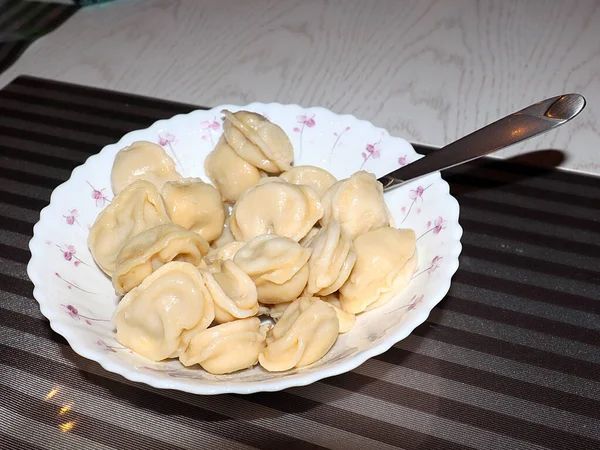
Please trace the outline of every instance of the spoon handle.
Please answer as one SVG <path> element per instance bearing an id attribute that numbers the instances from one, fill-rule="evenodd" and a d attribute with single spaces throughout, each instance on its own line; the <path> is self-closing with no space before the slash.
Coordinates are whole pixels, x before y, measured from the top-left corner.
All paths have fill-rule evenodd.
<path id="1" fill-rule="evenodd" d="M 388 190 L 410 180 L 438 171 L 450 168 L 465 163 L 528 139 L 551 130 L 569 121 L 581 112 L 586 104 L 585 98 L 579 94 L 566 94 L 547 99 L 507 116 L 437 150 L 425 157 L 419 159 L 380 178 L 379 181 L 383 184 L 384 190 Z"/>

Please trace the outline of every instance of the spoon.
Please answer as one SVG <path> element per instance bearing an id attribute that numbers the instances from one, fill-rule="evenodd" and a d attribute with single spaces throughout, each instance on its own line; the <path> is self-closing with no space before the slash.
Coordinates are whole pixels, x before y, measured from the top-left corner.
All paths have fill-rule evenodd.
<path id="1" fill-rule="evenodd" d="M 444 170 L 465 163 L 549 131 L 566 123 L 576 116 L 585 108 L 586 102 L 585 98 L 579 94 L 566 94 L 544 100 L 519 111 L 509 115 L 441 148 L 428 155 L 383 176 L 379 180 L 383 185 L 384 191 L 394 188 L 406 182 L 434 172 Z"/>

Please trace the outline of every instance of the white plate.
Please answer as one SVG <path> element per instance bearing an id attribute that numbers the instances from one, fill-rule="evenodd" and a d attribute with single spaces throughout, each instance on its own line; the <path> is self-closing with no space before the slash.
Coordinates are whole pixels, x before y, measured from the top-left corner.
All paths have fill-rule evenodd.
<path id="1" fill-rule="evenodd" d="M 154 363 L 122 347 L 115 339 L 114 328 L 109 320 L 118 301 L 110 281 L 95 264 L 87 246 L 88 231 L 100 211 L 111 201 L 110 172 L 117 150 L 139 140 L 153 141 L 163 146 L 176 162 L 179 170 L 184 176 L 200 177 L 208 182 L 202 165 L 222 132 L 221 109 L 244 109 L 262 113 L 285 130 L 294 144 L 296 165 L 307 164 L 323 167 L 341 179 L 362 168 L 379 176 L 420 157 L 407 141 L 389 135 L 385 130 L 349 115 L 337 115 L 323 108 L 305 108 L 295 105 L 253 103 L 244 107 L 225 105 L 206 111 L 200 110 L 158 121 L 147 129 L 130 132 L 74 170 L 69 180 L 55 189 L 49 205 L 43 209 L 30 244 L 32 256 L 28 266 L 28 274 L 35 286 L 34 295 L 53 329 L 67 340 L 76 353 L 99 363 L 107 370 L 158 388 L 175 389 L 198 394 L 243 393 L 278 390 L 311 383 L 320 379 L 352 370 L 371 357 L 382 353 L 407 336 L 428 317 L 430 311 L 448 291 L 451 278 L 457 269 L 462 230 L 458 223 L 459 209 L 457 201 L 450 195 L 447 183 L 436 173 L 384 194 L 398 227 L 410 227 L 416 231 L 419 259 L 418 268 L 408 288 L 397 297 L 381 308 L 359 315 L 355 326 L 349 333 L 343 334 L 325 357 L 311 366 L 282 373 L 269 373 L 258 367 L 232 374 L 216 376 L 199 369 L 186 369 L 177 361 Z"/>

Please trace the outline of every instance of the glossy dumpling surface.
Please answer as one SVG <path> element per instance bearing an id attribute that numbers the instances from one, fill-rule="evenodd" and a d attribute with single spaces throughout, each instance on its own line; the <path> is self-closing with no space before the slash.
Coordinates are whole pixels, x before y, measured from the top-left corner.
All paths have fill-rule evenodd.
<path id="1" fill-rule="evenodd" d="M 155 186 L 150 182 L 138 180 L 131 184 L 116 196 L 112 201 L 99 215 L 90 230 L 88 241 L 88 247 L 98 266 L 111 277 L 114 272 L 118 253 L 125 244 L 135 236 L 144 231 L 162 224 L 170 223 L 163 200 Z"/>
<path id="2" fill-rule="evenodd" d="M 200 235 L 174 224 L 163 224 L 145 231 L 135 236 L 124 245 L 117 257 L 115 270 L 112 279 L 113 286 L 118 294 L 124 294 L 140 284 L 150 274 L 165 264 L 173 260 L 187 262 L 199 267 L 203 262 L 202 258 L 209 250 L 209 246 L 206 240 Z"/>
<path id="3" fill-rule="evenodd" d="M 224 261 L 228 259 L 233 259 L 235 255 L 246 243 L 238 241 L 232 241 L 220 247 L 212 249 L 208 253 L 205 258 L 206 262 L 210 264 L 218 260 Z"/>
<path id="4" fill-rule="evenodd" d="M 211 271 L 203 271 L 202 274 L 206 286 L 212 297 L 215 309 L 215 322 L 220 323 L 229 322 L 238 319 L 242 319 L 254 316 L 258 313 L 259 307 L 258 302 L 257 289 L 251 278 L 243 271 L 230 259 L 223 261 L 218 260 L 219 269 Z"/>
<path id="5" fill-rule="evenodd" d="M 170 262 L 160 268 L 144 280 L 141 285 L 135 288 L 125 295 L 117 307 L 113 317 L 113 322 L 116 327 L 116 337 L 120 343 L 147 358 L 156 361 L 178 357 L 187 347 L 190 339 L 196 332 L 206 329 L 214 319 L 214 310 L 212 301 L 199 272 L 192 264 L 181 262 Z"/>
<path id="6" fill-rule="evenodd" d="M 242 195 L 238 202 L 234 205 L 229 224 L 234 237 L 239 241 L 248 241 L 257 236 L 267 234 L 276 234 L 297 241 L 303 238 L 323 215 L 323 209 L 317 195 L 310 187 L 302 185 L 298 186 L 290 184 L 278 178 L 264 178 L 257 186 L 252 188 Z"/>
<path id="7" fill-rule="evenodd" d="M 257 113 L 245 111 L 232 112 L 225 110 L 221 112 L 224 116 L 223 130 L 225 138 L 229 144 L 239 156 L 254 166 L 268 173 L 278 173 L 290 169 L 294 156 L 293 147 L 286 133 L 277 125 L 271 122 L 261 115 Z"/>
<path id="8" fill-rule="evenodd" d="M 259 318 L 247 318 L 218 325 L 196 333 L 191 340 L 185 352 L 179 356 L 180 361 L 186 366 L 198 364 L 207 371 L 214 374 L 226 374 L 251 367 L 257 363 L 259 354 L 264 348 L 268 326 L 261 326 Z"/>
<path id="9" fill-rule="evenodd" d="M 321 198 L 325 193 L 337 180 L 332 174 L 325 170 L 318 167 L 307 165 L 302 166 L 295 166 L 278 176 L 287 182 L 296 185 L 306 185 L 311 187 L 317 194 Z"/>
<path id="10" fill-rule="evenodd" d="M 296 299 L 302 292 L 306 285 L 309 273 L 307 262 L 312 251 L 303 247 L 291 239 L 274 235 L 262 235 L 251 240 L 235 254 L 234 261 L 256 284 L 259 302 L 269 304 L 285 303 Z"/>
<path id="11" fill-rule="evenodd" d="M 354 245 L 357 257 L 356 263 L 347 281 L 340 289 L 340 303 L 343 309 L 354 314 L 383 305 L 407 286 L 413 274 L 417 261 L 416 240 L 414 231 L 410 229 L 398 229 L 386 227 L 370 231 L 354 239 Z"/>
<path id="12" fill-rule="evenodd" d="M 259 361 L 262 367 L 269 371 L 275 372 L 288 370 L 295 367 L 302 367 L 313 363 L 323 357 L 335 343 L 339 333 L 339 322 L 334 308 L 322 300 L 314 298 L 303 297 L 296 300 L 286 308 L 283 314 L 268 335 L 266 348 L 259 356 Z"/>
<path id="13" fill-rule="evenodd" d="M 374 175 L 365 171 L 358 171 L 348 178 L 337 182 L 329 188 L 322 198 L 323 214 L 321 221 L 322 226 L 325 226 L 334 219 L 339 222 L 345 234 L 351 237 L 355 237 L 373 229 L 393 225 L 392 217 L 384 201 L 383 188 Z"/>
<path id="14" fill-rule="evenodd" d="M 173 223 L 199 234 L 210 242 L 218 238 L 222 233 L 225 220 L 225 213 L 220 194 L 212 185 L 208 184 L 197 178 L 192 178 L 173 182 L 167 182 L 163 187 L 161 193 L 163 197 L 167 211 Z"/>
<path id="15" fill-rule="evenodd" d="M 205 170 L 207 175 L 214 184 L 220 193 L 224 201 L 230 203 L 235 203 L 244 192 L 259 182 L 261 178 L 261 173 L 257 168 L 239 156 L 235 152 L 222 136 L 215 147 L 205 159 Z"/>
<path id="16" fill-rule="evenodd" d="M 111 173 L 111 183 L 113 191 L 116 196 L 119 193 L 126 187 L 137 180 L 145 180 L 153 184 L 160 190 L 165 183 L 169 181 L 176 181 L 181 178 L 180 174 L 176 170 L 174 162 L 171 158 L 160 145 L 151 142 L 143 141 L 137 141 L 131 145 L 120 150 L 117 154 L 114 161 Z"/>
<path id="17" fill-rule="evenodd" d="M 304 292 L 309 296 L 314 294 L 324 296 L 337 291 L 347 279 L 356 261 L 356 256 L 352 240 L 343 233 L 339 223 L 334 220 L 318 231 L 307 247 L 312 249 L 312 253 L 308 262 L 309 274 L 307 285 Z"/>
<path id="18" fill-rule="evenodd" d="M 320 298 L 334 308 L 339 322 L 339 333 L 345 333 L 351 330 L 354 326 L 356 321 L 356 317 L 355 315 L 344 310 L 341 305 L 338 295 L 334 294 L 331 294 Z"/>

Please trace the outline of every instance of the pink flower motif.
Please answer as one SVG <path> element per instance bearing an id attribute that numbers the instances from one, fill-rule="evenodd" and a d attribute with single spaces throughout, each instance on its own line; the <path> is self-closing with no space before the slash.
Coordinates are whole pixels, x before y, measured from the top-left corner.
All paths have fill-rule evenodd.
<path id="1" fill-rule="evenodd" d="M 445 228 L 445 220 L 440 216 L 435 220 L 434 225 L 433 233 L 437 235 L 438 234 L 442 231 L 441 230 Z"/>
<path id="2" fill-rule="evenodd" d="M 377 159 L 380 157 L 380 151 L 379 144 L 380 146 L 380 141 L 379 141 L 373 144 L 367 144 L 365 148 L 367 152 L 362 152 L 361 155 L 363 158 L 363 162 L 360 167 L 361 170 L 370 158 Z"/>
<path id="3" fill-rule="evenodd" d="M 49 240 L 45 240 L 45 244 L 47 245 L 51 245 L 53 243 Z"/>
<path id="4" fill-rule="evenodd" d="M 176 141 L 176 137 L 172 134 L 168 132 L 160 132 L 158 136 L 159 141 L 159 145 L 164 146 L 168 145 Z"/>
<path id="5" fill-rule="evenodd" d="M 440 263 L 439 263 L 442 258 L 441 256 L 435 256 L 432 260 L 431 264 L 429 268 L 429 272 L 431 273 L 435 271 L 436 269 L 440 267 Z"/>
<path id="6" fill-rule="evenodd" d="M 423 200 L 422 199 L 422 196 L 424 192 L 424 188 L 421 186 L 419 186 L 415 189 L 417 190 L 411 190 L 409 193 L 409 198 L 415 201 L 419 199 Z"/>
<path id="7" fill-rule="evenodd" d="M 406 212 L 406 208 L 404 205 L 401 209 L 401 212 L 404 213 Z"/>
<path id="8" fill-rule="evenodd" d="M 211 120 L 204 121 L 200 123 L 200 128 L 204 130 L 209 130 L 218 131 L 221 127 L 220 123 L 214 118 L 211 122 Z"/>
<path id="9" fill-rule="evenodd" d="M 63 216 L 66 220 L 67 225 L 72 225 L 77 222 L 77 218 L 79 215 L 79 213 L 77 209 L 73 209 L 68 212 L 68 215 L 63 215 Z"/>
<path id="10" fill-rule="evenodd" d="M 116 353 L 116 351 L 114 347 L 108 345 L 104 340 L 100 339 L 99 338 L 96 342 L 96 344 L 103 348 L 104 351 Z"/>
<path id="11" fill-rule="evenodd" d="M 345 131 L 350 131 L 351 127 L 350 126 L 346 126 Z"/>
<path id="12" fill-rule="evenodd" d="M 419 214 L 421 213 L 421 208 L 417 208 L 416 213 Z"/>
<path id="13" fill-rule="evenodd" d="M 107 322 L 110 320 L 103 319 L 99 319 L 83 315 L 72 305 L 68 305 L 60 304 L 65 309 L 69 316 L 75 320 L 79 320 L 83 319 L 87 325 L 92 325 L 91 321 Z"/>
<path id="14" fill-rule="evenodd" d="M 98 207 L 103 207 L 107 201 L 110 201 L 103 192 L 106 188 L 99 190 L 97 189 L 92 186 L 91 183 L 87 182 L 88 184 L 92 189 L 92 198 L 95 199 L 97 208 Z"/>
<path id="15" fill-rule="evenodd" d="M 293 131 L 296 132 L 300 132 L 301 130 L 300 128 L 296 127 L 294 127 Z"/>
<path id="16" fill-rule="evenodd" d="M 297 119 L 298 123 L 301 123 L 310 128 L 315 127 L 316 123 L 314 119 L 314 113 L 312 116 L 304 115 L 297 116 Z"/>
<path id="17" fill-rule="evenodd" d="M 380 152 L 378 147 L 378 143 L 374 144 L 368 144 L 366 147 L 367 152 L 375 159 L 379 158 L 380 156 Z"/>
<path id="18" fill-rule="evenodd" d="M 417 306 L 417 305 L 423 301 L 424 295 L 417 296 L 419 297 L 413 296 L 413 297 L 407 308 L 408 311 L 414 310 Z"/>
<path id="19" fill-rule="evenodd" d="M 74 262 L 74 266 L 77 267 L 81 264 L 81 261 L 77 260 L 75 261 Z"/>
<path id="20" fill-rule="evenodd" d="M 400 166 L 404 166 L 408 164 L 407 157 L 407 155 L 405 155 L 403 156 L 398 158 L 398 163 Z"/>
<path id="21" fill-rule="evenodd" d="M 426 225 L 426 228 L 429 229 L 431 227 L 432 223 L 431 221 L 428 221 Z"/>
<path id="22" fill-rule="evenodd" d="M 66 249 L 62 250 L 63 252 L 63 256 L 65 260 L 70 261 L 72 260 L 74 255 L 76 252 L 76 250 L 74 246 L 72 245 L 68 245 L 67 244 Z"/>
<path id="23" fill-rule="evenodd" d="M 77 309 L 74 306 L 70 305 L 62 305 L 67 311 L 70 317 L 76 320 L 80 320 L 79 314 Z"/>

